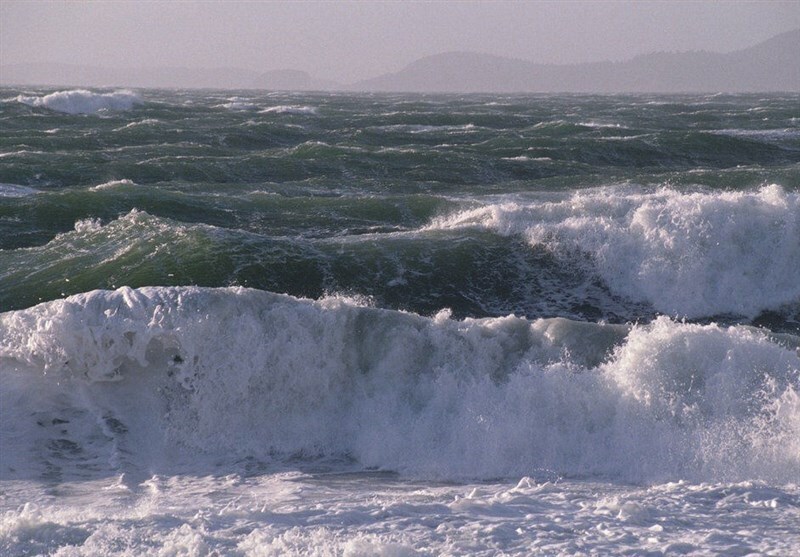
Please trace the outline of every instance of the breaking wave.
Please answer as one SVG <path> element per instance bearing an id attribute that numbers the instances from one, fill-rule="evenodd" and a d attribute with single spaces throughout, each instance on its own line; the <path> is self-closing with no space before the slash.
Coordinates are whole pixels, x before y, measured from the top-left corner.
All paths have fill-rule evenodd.
<path id="1" fill-rule="evenodd" d="M 657 311 L 671 315 L 694 318 L 731 314 L 753 317 L 762 311 L 800 302 L 800 282 L 796 279 L 800 265 L 800 194 L 772 185 L 750 192 L 706 192 L 684 193 L 666 188 L 655 193 L 627 192 L 611 188 L 577 192 L 568 197 L 545 200 L 514 199 L 483 205 L 435 219 L 428 229 L 485 228 L 504 235 L 522 235 L 530 244 L 547 247 L 554 253 L 576 260 L 575 254 L 585 254 L 587 263 L 614 293 L 627 299 L 651 304 Z"/>
<path id="2" fill-rule="evenodd" d="M 135 105 L 143 103 L 140 97 L 132 91 L 123 90 L 106 93 L 100 93 L 79 89 L 54 92 L 43 96 L 34 96 L 18 95 L 17 101 L 32 107 L 38 107 L 69 114 L 93 114 L 102 111 L 124 111 L 132 109 Z"/>
<path id="3" fill-rule="evenodd" d="M 647 325 L 629 327 L 547 319 L 533 321 L 512 317 L 455 321 L 444 311 L 431 318 L 369 307 L 338 296 L 313 302 L 253 289 L 149 288 L 91 292 L 0 315 L 0 374 L 3 380 L 0 420 L 4 449 L 0 458 L 0 476 L 66 473 L 71 465 L 87 473 L 166 470 L 175 465 L 212 468 L 226 459 L 280 459 L 351 458 L 363 466 L 447 479 L 511 477 L 545 470 L 565 476 L 600 476 L 630 481 L 767 479 L 782 482 L 800 482 L 800 339 L 746 327 L 685 324 L 662 317 Z"/>

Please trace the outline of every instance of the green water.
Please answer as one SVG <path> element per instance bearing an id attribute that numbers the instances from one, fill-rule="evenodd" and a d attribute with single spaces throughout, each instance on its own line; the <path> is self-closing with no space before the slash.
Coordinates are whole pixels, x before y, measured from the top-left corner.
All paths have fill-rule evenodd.
<path id="1" fill-rule="evenodd" d="M 0 181 L 6 185 L 0 200 L 0 311 L 18 309 L 79 292 L 123 286 L 164 285 L 245 286 L 315 299 L 330 293 L 363 296 L 379 306 L 428 314 L 449 307 L 458 318 L 509 314 L 621 322 L 649 319 L 659 313 L 691 313 L 620 284 L 602 268 L 604 253 L 616 250 L 626 238 L 608 237 L 587 251 L 579 244 L 598 235 L 603 218 L 635 220 L 635 209 L 648 209 L 663 189 L 680 196 L 705 195 L 704 207 L 715 216 L 699 215 L 690 230 L 720 232 L 721 194 L 754 192 L 775 183 L 788 201 L 775 217 L 784 231 L 740 246 L 744 259 L 771 247 L 779 236 L 800 244 L 797 198 L 800 187 L 800 128 L 797 96 L 417 96 L 144 90 L 130 109 L 71 114 L 20 101 L 18 95 L 40 97 L 51 92 L 2 89 L 0 107 Z M 775 288 L 777 293 L 751 312 L 717 303 L 708 313 L 690 317 L 764 323 L 777 328 L 794 328 L 797 302 L 791 285 L 775 285 L 768 272 L 753 288 Z M 596 220 L 594 236 L 565 245 L 561 225 L 581 219 L 578 213 L 570 214 L 534 242 L 531 238 L 547 205 L 574 199 L 592 200 L 586 217 Z M 737 259 L 705 252 L 701 232 L 694 243 L 665 254 L 639 254 L 643 273 L 670 256 L 678 267 L 693 257 L 709 259 L 707 282 L 736 271 Z M 483 221 L 472 226 L 436 226 L 438 222 L 468 210 L 497 207 L 505 216 L 512 203 L 516 220 Z M 626 200 L 627 205 L 597 209 L 603 197 Z M 678 231 L 656 228 L 645 233 L 664 236 L 664 246 Z M 731 289 L 731 296 L 748 296 L 747 285 Z M 739 223 L 744 231 L 763 226 L 757 221 Z M 697 272 L 678 274 L 676 280 L 695 280 Z M 684 211 L 665 204 L 664 211 Z M 530 222 L 518 225 L 523 213 Z"/>

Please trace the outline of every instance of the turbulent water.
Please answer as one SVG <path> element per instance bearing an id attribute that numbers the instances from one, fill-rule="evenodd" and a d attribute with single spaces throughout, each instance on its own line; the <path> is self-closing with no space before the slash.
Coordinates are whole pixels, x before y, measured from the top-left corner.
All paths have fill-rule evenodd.
<path id="1" fill-rule="evenodd" d="M 608 555 L 790 555 L 800 552 L 800 117 L 800 96 L 415 96 L 196 91 L 1 90 L 0 111 L 0 555 Z"/>

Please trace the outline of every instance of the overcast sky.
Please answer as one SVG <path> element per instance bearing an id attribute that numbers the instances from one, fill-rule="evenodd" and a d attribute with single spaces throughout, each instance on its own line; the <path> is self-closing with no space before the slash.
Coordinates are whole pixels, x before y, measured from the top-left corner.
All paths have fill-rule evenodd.
<path id="1" fill-rule="evenodd" d="M 654 51 L 706 50 L 724 52 L 750 46 L 777 34 L 800 27 L 800 1 L 672 1 L 448 2 L 285 2 L 71 1 L 0 0 L 0 63 L 57 62 L 114 67 L 235 67 L 260 71 L 290 68 L 304 70 L 317 77 L 347 82 L 397 70 L 421 56 L 448 51 L 477 51 L 548 63 L 619 60 Z"/>

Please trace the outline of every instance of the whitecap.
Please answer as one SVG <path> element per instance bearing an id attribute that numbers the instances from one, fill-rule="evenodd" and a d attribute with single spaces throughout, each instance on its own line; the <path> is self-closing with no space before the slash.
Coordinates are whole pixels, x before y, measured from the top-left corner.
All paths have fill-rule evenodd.
<path id="1" fill-rule="evenodd" d="M 266 114 L 272 113 L 279 114 L 313 115 L 317 114 L 317 108 L 309 106 L 281 105 L 269 107 L 259 111 L 259 113 Z"/>
<path id="2" fill-rule="evenodd" d="M 580 122 L 576 125 L 598 129 L 627 129 L 620 124 L 616 123 L 608 123 L 592 121 L 588 121 L 584 122 Z"/>
<path id="3" fill-rule="evenodd" d="M 89 189 L 92 191 L 100 191 L 104 190 L 113 189 L 122 186 L 135 186 L 136 184 L 132 181 L 128 179 L 124 179 L 120 180 L 113 180 L 100 184 L 94 186 Z"/>
<path id="4" fill-rule="evenodd" d="M 523 155 L 518 156 L 510 157 L 503 157 L 502 160 L 512 161 L 519 162 L 552 162 L 553 159 L 549 157 L 531 157 Z"/>
<path id="5" fill-rule="evenodd" d="M 127 129 L 143 126 L 149 126 L 158 124 L 162 123 L 157 119 L 146 118 L 142 120 L 131 122 L 125 125 L 115 129 L 112 131 L 118 132 Z"/>
<path id="6" fill-rule="evenodd" d="M 43 96 L 32 96 L 20 95 L 15 99 L 20 103 L 34 107 L 38 107 L 69 114 L 92 114 L 104 111 L 124 111 L 132 109 L 135 105 L 143 103 L 141 99 L 135 92 L 123 90 L 106 93 L 99 93 L 80 89 L 74 90 L 59 91 Z"/>
<path id="7" fill-rule="evenodd" d="M 718 135 L 756 139 L 773 140 L 778 140 L 800 138 L 800 129 L 794 128 L 779 128 L 777 129 L 726 129 L 716 130 L 710 133 Z"/>
<path id="8" fill-rule="evenodd" d="M 258 105 L 243 99 L 239 99 L 237 100 L 232 100 L 229 102 L 218 105 L 216 107 L 227 109 L 233 111 L 253 111 L 259 109 Z"/>
<path id="9" fill-rule="evenodd" d="M 436 219 L 427 228 L 483 227 L 504 235 L 521 235 L 531 244 L 546 247 L 558 256 L 573 259 L 576 252 L 588 254 L 586 262 L 614 293 L 632 301 L 650 303 L 658 312 L 692 318 L 729 314 L 753 317 L 765 310 L 800 302 L 800 282 L 796 279 L 800 265 L 800 194 L 787 192 L 775 184 L 749 192 L 687 193 L 666 189 L 653 193 L 640 193 L 610 188 L 588 190 L 555 199 L 508 198 Z"/>

